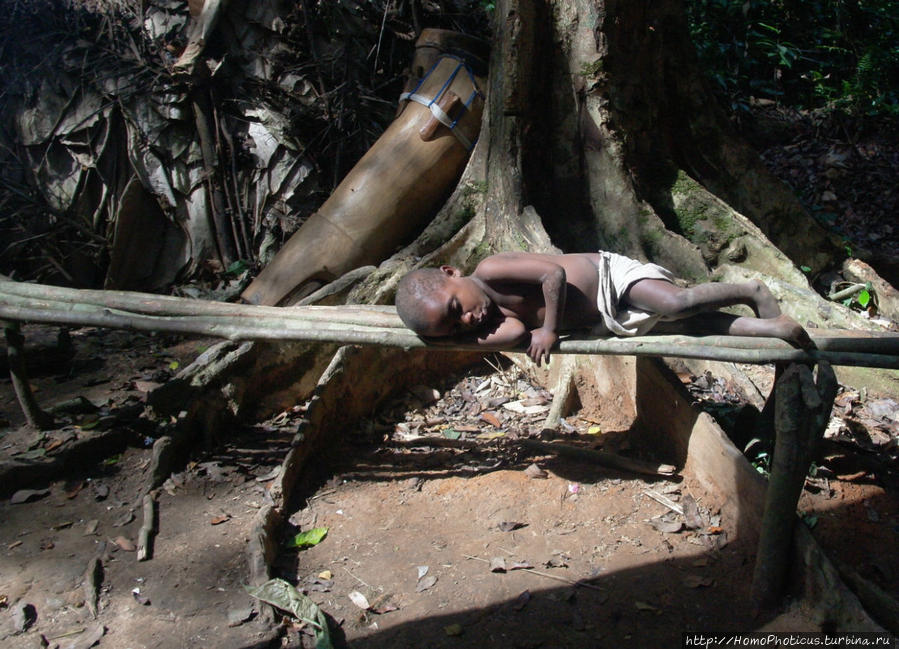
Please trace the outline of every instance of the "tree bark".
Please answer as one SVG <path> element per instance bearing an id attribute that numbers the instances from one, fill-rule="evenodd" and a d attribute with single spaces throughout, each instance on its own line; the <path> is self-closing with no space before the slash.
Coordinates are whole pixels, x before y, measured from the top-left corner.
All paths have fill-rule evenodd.
<path id="1" fill-rule="evenodd" d="M 791 544 L 794 527 L 797 523 L 796 509 L 809 467 L 812 462 L 830 416 L 838 385 L 830 364 L 820 363 L 816 382 L 809 367 L 792 363 L 780 376 L 775 386 L 775 425 L 776 437 L 773 460 L 766 496 L 765 509 L 753 578 L 752 599 L 756 610 L 770 609 L 780 601 L 789 566 Z"/>

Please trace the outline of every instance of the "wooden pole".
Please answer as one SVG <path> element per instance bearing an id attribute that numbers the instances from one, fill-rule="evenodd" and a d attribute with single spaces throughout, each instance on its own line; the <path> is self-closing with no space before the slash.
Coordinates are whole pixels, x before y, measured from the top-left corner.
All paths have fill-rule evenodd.
<path id="1" fill-rule="evenodd" d="M 751 599 L 756 612 L 772 608 L 780 601 L 790 564 L 790 553 L 797 506 L 809 467 L 814 457 L 830 416 L 838 385 L 834 372 L 828 362 L 818 364 L 817 383 L 809 366 L 794 363 L 785 369 L 775 385 L 775 449 L 768 484 L 761 532 L 752 583 Z"/>
<path id="2" fill-rule="evenodd" d="M 379 345 L 410 348 L 434 347 L 444 349 L 487 351 L 484 347 L 447 340 L 435 345 L 427 343 L 404 327 L 392 306 L 355 305 L 337 306 L 271 307 L 222 303 L 124 291 L 81 290 L 0 280 L 0 318 L 14 321 L 101 327 L 219 337 L 232 340 L 304 341 Z M 661 356 L 750 363 L 794 362 L 811 363 L 826 361 L 833 365 L 899 369 L 899 334 L 824 330 L 809 331 L 817 349 L 808 350 L 796 349 L 779 339 L 726 336 L 652 335 L 630 338 L 593 338 L 567 334 L 559 343 L 557 351 L 562 354 Z"/>
<path id="3" fill-rule="evenodd" d="M 17 322 L 2 321 L 7 347 L 8 364 L 13 385 L 18 400 L 29 426 L 41 430 L 52 428 L 55 423 L 54 417 L 40 408 L 39 404 L 35 398 L 26 374 L 24 355 L 24 340 Z"/>

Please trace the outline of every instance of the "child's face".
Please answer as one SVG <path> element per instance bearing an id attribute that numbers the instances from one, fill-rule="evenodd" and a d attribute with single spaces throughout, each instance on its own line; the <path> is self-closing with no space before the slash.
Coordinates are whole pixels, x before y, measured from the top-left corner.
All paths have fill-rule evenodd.
<path id="1" fill-rule="evenodd" d="M 426 308 L 430 325 L 426 331 L 421 332 L 424 336 L 437 337 L 450 336 L 479 328 L 487 322 L 493 302 L 477 282 L 471 278 L 463 276 L 460 270 L 450 266 L 444 266 L 440 268 L 447 276 L 441 287 L 433 292 Z"/>

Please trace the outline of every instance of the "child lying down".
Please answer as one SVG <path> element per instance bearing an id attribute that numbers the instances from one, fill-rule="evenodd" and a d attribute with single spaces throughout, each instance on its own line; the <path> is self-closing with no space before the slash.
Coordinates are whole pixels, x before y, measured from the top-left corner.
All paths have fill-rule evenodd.
<path id="1" fill-rule="evenodd" d="M 647 333 L 660 321 L 680 320 L 688 333 L 778 337 L 803 348 L 812 344 L 808 335 L 798 323 L 782 313 L 774 296 L 762 282 L 730 283 L 705 283 L 683 289 L 675 284 L 673 274 L 656 264 L 647 264 L 609 252 L 566 254 L 560 255 L 519 252 L 497 254 L 484 259 L 468 277 L 452 266 L 414 270 L 400 280 L 395 300 L 397 311 L 405 325 L 426 339 L 451 338 L 456 341 L 474 343 L 493 349 L 508 349 L 527 343 L 528 355 L 536 362 L 549 361 L 550 352 L 561 332 L 589 327 L 595 335 L 635 336 Z M 756 317 L 735 316 L 716 309 L 742 303 L 751 307 Z"/>

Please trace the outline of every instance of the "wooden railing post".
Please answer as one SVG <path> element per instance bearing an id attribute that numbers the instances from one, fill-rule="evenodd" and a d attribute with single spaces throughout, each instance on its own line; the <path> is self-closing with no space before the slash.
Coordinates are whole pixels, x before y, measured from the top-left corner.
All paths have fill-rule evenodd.
<path id="1" fill-rule="evenodd" d="M 765 507 L 753 578 L 751 597 L 754 608 L 758 611 L 773 607 L 780 601 L 788 571 L 797 506 L 809 467 L 813 459 L 829 419 L 838 384 L 830 363 L 823 361 L 818 364 L 817 383 L 809 365 L 792 363 L 780 374 L 773 388 L 775 441 L 774 452 L 767 489 Z"/>
<path id="2" fill-rule="evenodd" d="M 54 417 L 42 409 L 35 398 L 27 376 L 24 355 L 24 337 L 21 332 L 19 324 L 11 321 L 0 321 L 0 325 L 3 326 L 7 347 L 8 364 L 11 378 L 18 401 L 29 426 L 39 430 L 51 428 L 55 422 Z"/>

